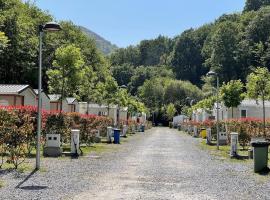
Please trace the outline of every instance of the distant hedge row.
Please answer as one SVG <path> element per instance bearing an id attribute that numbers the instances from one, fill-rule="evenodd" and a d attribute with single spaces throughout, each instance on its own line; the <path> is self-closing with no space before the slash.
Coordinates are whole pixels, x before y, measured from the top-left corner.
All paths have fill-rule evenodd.
<path id="1" fill-rule="evenodd" d="M 220 131 L 224 132 L 228 132 L 228 140 L 230 139 L 230 135 L 229 133 L 234 132 L 237 132 L 239 135 L 239 141 L 240 145 L 244 148 L 248 145 L 253 137 L 265 137 L 269 139 L 270 137 L 270 119 L 266 119 L 266 127 L 264 132 L 263 121 L 263 120 L 259 118 L 241 118 L 239 119 L 233 119 L 221 121 L 219 122 Z M 197 122 L 191 121 L 186 124 L 189 125 L 196 126 L 199 128 L 211 128 L 212 132 L 212 135 L 216 135 L 216 123 L 218 122 L 211 120 L 207 120 L 203 122 Z"/>

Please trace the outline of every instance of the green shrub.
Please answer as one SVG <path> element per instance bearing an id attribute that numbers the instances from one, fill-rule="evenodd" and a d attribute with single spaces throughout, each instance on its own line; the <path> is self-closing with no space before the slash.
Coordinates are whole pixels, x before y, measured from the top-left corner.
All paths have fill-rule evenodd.
<path id="1" fill-rule="evenodd" d="M 37 111 L 35 107 L 25 106 L 27 107 L 16 107 L 9 106 L 5 107 L 0 107 L 0 169 L 5 162 L 12 163 L 17 170 L 19 165 L 23 163 L 26 157 L 30 155 L 31 152 L 36 145 L 37 121 Z M 61 138 L 62 142 L 66 143 L 70 142 L 71 132 L 71 128 L 78 128 L 81 132 L 81 143 L 88 143 L 93 142 L 92 140 L 96 130 L 106 132 L 108 126 L 112 124 L 112 120 L 107 117 L 100 117 L 93 115 L 81 115 L 77 113 L 50 113 L 43 111 L 42 114 L 42 128 L 43 136 L 47 133 L 52 133 L 61 134 Z M 44 137 L 42 137 L 40 142 L 44 142 Z"/>
<path id="2" fill-rule="evenodd" d="M 245 148 L 249 143 L 251 139 L 251 135 L 248 133 L 246 129 L 244 129 L 241 125 L 238 131 L 239 135 L 238 138 L 239 136 L 239 143 L 242 147 L 244 150 Z"/>
<path id="3" fill-rule="evenodd" d="M 65 143 L 68 143 L 70 140 L 70 136 L 71 132 L 70 129 L 71 121 L 66 114 L 62 113 L 57 113 L 50 115 L 47 119 L 47 121 L 45 127 L 45 134 L 60 134 L 61 136 L 61 141 Z"/>

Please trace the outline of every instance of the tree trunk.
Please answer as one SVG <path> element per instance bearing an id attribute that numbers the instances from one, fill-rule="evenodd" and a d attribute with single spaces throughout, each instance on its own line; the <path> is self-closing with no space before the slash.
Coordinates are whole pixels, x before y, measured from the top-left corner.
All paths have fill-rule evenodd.
<path id="1" fill-rule="evenodd" d="M 233 106 L 232 108 L 232 120 L 233 118 Z"/>
<path id="2" fill-rule="evenodd" d="M 263 129 L 264 137 L 266 137 L 266 127 L 265 114 L 265 98 L 263 93 L 262 97 L 263 105 Z"/>
<path id="3" fill-rule="evenodd" d="M 109 114 L 110 108 L 108 103 L 107 111 L 108 113 L 107 112 L 107 117 L 109 117 Z"/>
<path id="4" fill-rule="evenodd" d="M 63 83 L 61 91 L 60 104 L 60 114 L 62 112 L 63 108 L 63 103 L 64 89 L 64 80 L 63 78 Z"/>
<path id="5" fill-rule="evenodd" d="M 87 109 L 86 114 L 89 115 L 89 101 L 87 101 Z"/>
<path id="6" fill-rule="evenodd" d="M 63 103 L 64 95 L 64 91 L 65 79 L 65 75 L 64 66 L 62 69 L 62 80 L 63 78 L 62 83 L 61 97 L 60 100 L 61 98 L 60 107 L 60 112 L 62 112 L 63 108 Z"/>

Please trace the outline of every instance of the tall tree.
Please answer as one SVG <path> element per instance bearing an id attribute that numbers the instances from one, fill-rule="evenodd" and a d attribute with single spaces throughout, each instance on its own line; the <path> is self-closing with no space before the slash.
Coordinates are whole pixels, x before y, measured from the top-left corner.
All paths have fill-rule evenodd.
<path id="1" fill-rule="evenodd" d="M 244 9 L 245 12 L 250 11 L 255 11 L 259 10 L 262 6 L 265 6 L 270 5 L 270 0 L 246 0 L 246 3 Z"/>
<path id="2" fill-rule="evenodd" d="M 102 98 L 101 102 L 106 104 L 107 106 L 108 112 L 108 116 L 109 114 L 111 105 L 117 105 L 119 102 L 117 96 L 119 88 L 118 87 L 117 83 L 113 78 L 109 78 L 105 83 L 104 85 L 104 89 L 102 94 Z"/>
<path id="3" fill-rule="evenodd" d="M 166 114 L 169 120 L 172 120 L 176 112 L 176 109 L 173 103 L 170 103 L 166 108 Z"/>
<path id="4" fill-rule="evenodd" d="M 269 38 L 270 32 L 270 14 L 269 16 L 270 11 L 270 7 L 266 7 L 256 12 L 256 14 L 250 21 L 244 33 L 245 39 L 241 44 L 245 44 L 242 52 L 242 56 L 243 55 L 247 54 L 247 56 L 243 58 L 247 61 L 247 65 L 252 67 L 267 66 L 269 69 L 270 59 L 270 36 Z"/>
<path id="5" fill-rule="evenodd" d="M 37 29 L 39 24 L 42 24 L 46 21 L 51 21 L 52 17 L 46 13 L 42 11 L 33 4 L 25 3 L 19 0 L 0 0 L 0 20 L 1 22 L 0 31 L 5 33 L 9 40 L 9 46 L 3 50 L 0 55 L 0 78 L 2 83 L 8 83 L 29 84 L 33 86 L 37 86 L 37 75 L 38 47 L 38 40 Z"/>
<path id="6" fill-rule="evenodd" d="M 169 67 L 165 66 L 139 66 L 141 67 L 137 67 L 134 71 L 134 75 L 131 77 L 130 82 L 128 85 L 129 91 L 130 89 L 131 94 L 135 95 L 136 94 L 139 87 L 143 85 L 145 81 L 155 77 L 155 78 L 162 77 L 174 78 L 174 76 L 173 72 Z"/>
<path id="7" fill-rule="evenodd" d="M 0 33 L 0 53 L 1 53 L 3 49 L 7 47 L 8 41 L 8 39 L 5 35 L 5 33 L 1 32 Z"/>
<path id="8" fill-rule="evenodd" d="M 122 65 L 113 66 L 112 69 L 112 74 L 113 76 L 116 80 L 118 84 L 119 85 L 128 85 L 131 80 L 131 77 L 134 75 L 135 71 L 135 67 L 130 65 L 131 64 L 124 64 Z"/>
<path id="9" fill-rule="evenodd" d="M 152 112 L 158 111 L 159 110 L 163 107 L 164 101 L 164 89 L 163 80 L 161 79 L 156 78 L 154 79 L 146 80 L 143 85 L 139 89 L 139 96 L 145 104 L 150 110 Z"/>
<path id="10" fill-rule="evenodd" d="M 79 94 L 78 95 L 80 98 L 82 100 L 86 102 L 87 102 L 87 115 L 89 112 L 89 106 L 90 102 L 94 102 L 96 100 L 96 96 L 100 94 L 97 91 L 96 84 L 97 86 L 97 76 L 96 74 L 90 66 L 85 66 L 82 71 L 82 78 L 79 90 Z"/>
<path id="11" fill-rule="evenodd" d="M 129 46 L 126 48 L 120 48 L 115 51 L 111 54 L 109 58 L 110 58 L 110 63 L 111 61 L 112 66 L 117 66 L 125 64 L 129 64 L 135 66 L 139 66 L 140 64 L 140 54 L 139 50 L 137 46 Z"/>
<path id="12" fill-rule="evenodd" d="M 210 43 L 206 43 L 204 47 L 208 52 L 207 58 L 205 62 L 205 65 L 219 73 L 220 79 L 226 82 L 232 79 L 238 79 L 238 74 L 236 69 L 238 69 L 238 64 L 236 60 L 236 51 L 235 51 L 238 47 L 239 39 L 238 35 L 239 33 L 237 24 L 229 21 L 224 21 L 226 22 L 219 23 L 215 29 L 215 30 L 211 37 Z M 207 45 L 211 45 L 208 48 Z"/>
<path id="13" fill-rule="evenodd" d="M 247 86 L 246 84 L 247 91 L 247 95 L 251 98 L 257 99 L 261 99 L 263 104 L 263 115 L 264 131 L 264 135 L 266 134 L 265 129 L 265 100 L 270 98 L 270 74 L 267 68 L 263 67 L 259 67 L 252 72 L 252 73 L 248 75 L 247 80 Z"/>
<path id="14" fill-rule="evenodd" d="M 196 30 L 192 29 L 188 30 L 183 33 L 178 37 L 174 47 L 173 53 L 172 51 L 171 56 L 171 64 L 175 73 L 177 78 L 183 80 L 190 80 L 193 84 L 200 85 L 201 81 L 200 77 L 206 73 L 207 69 L 203 65 L 204 60 L 201 53 L 204 43 L 209 34 L 211 30 L 212 25 L 206 25 Z"/>
<path id="15" fill-rule="evenodd" d="M 202 99 L 203 95 L 201 90 L 196 86 L 187 81 L 173 80 L 169 80 L 165 86 L 164 89 L 164 104 L 168 104 L 173 103 L 179 115 L 182 111 L 183 107 L 187 105 L 187 98 L 188 98 L 194 101 L 198 101 Z"/>
<path id="16" fill-rule="evenodd" d="M 49 89 L 51 93 L 61 94 L 61 102 L 66 97 L 70 95 L 75 97 L 79 92 L 80 86 L 83 80 L 83 71 L 85 62 L 84 62 L 80 48 L 78 48 L 74 45 L 69 45 L 67 46 L 58 48 L 56 51 L 56 58 L 53 63 L 54 68 L 47 71 L 47 74 L 49 78 Z M 62 112 L 62 102 L 60 109 Z"/>
<path id="17" fill-rule="evenodd" d="M 233 117 L 233 108 L 236 107 L 241 104 L 242 100 L 244 99 L 243 90 L 244 85 L 243 84 L 240 80 L 232 80 L 226 84 L 223 85 L 220 90 L 221 94 L 222 100 L 223 101 L 225 106 L 232 109 L 232 119 Z"/>
<path id="18" fill-rule="evenodd" d="M 140 65 L 149 66 L 158 65 L 161 63 L 161 59 L 164 55 L 169 54 L 172 48 L 172 44 L 170 39 L 166 37 L 162 36 L 160 36 L 155 39 L 151 40 L 142 40 L 138 46 L 140 54 Z"/>

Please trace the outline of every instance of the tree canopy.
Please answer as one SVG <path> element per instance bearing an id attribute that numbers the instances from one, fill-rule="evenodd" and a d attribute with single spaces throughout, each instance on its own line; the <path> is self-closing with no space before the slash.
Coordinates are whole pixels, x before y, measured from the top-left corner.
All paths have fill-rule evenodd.
<path id="1" fill-rule="evenodd" d="M 270 0 L 246 0 L 246 5 L 245 3 L 244 11 L 254 11 L 258 10 L 263 6 L 270 5 Z"/>
<path id="2" fill-rule="evenodd" d="M 232 80 L 226 84 L 223 84 L 220 91 L 221 93 L 222 101 L 223 101 L 225 106 L 229 108 L 232 108 L 232 119 L 233 117 L 233 108 L 236 107 L 241 104 L 242 100 L 244 99 L 243 90 L 244 86 L 242 82 L 239 80 Z"/>

